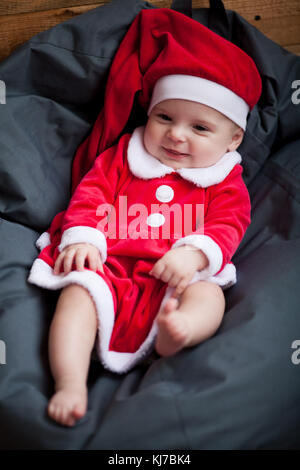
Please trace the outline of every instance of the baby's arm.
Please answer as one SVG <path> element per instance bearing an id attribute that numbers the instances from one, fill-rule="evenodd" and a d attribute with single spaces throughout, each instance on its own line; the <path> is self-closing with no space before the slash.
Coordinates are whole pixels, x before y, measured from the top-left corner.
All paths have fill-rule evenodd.
<path id="1" fill-rule="evenodd" d="M 208 266 L 208 260 L 205 254 L 200 250 L 190 245 L 184 245 L 170 250 L 157 261 L 150 272 L 150 274 L 168 284 L 169 286 L 174 288 L 173 297 L 179 296 L 185 289 L 196 272 L 202 270 Z"/>
<path id="2" fill-rule="evenodd" d="M 89 268 L 93 271 L 99 270 L 103 273 L 103 266 L 100 253 L 98 249 L 94 246 L 88 243 L 75 243 L 77 244 L 72 244 L 63 249 L 57 258 L 54 267 L 54 274 L 60 274 L 61 270 L 65 275 L 73 270 L 73 264 L 74 262 L 77 271 L 83 271 L 87 261 Z"/>
<path id="3" fill-rule="evenodd" d="M 121 138 L 118 144 L 108 149 L 96 158 L 93 166 L 80 182 L 75 191 L 65 212 L 61 226 L 61 230 L 62 234 L 60 244 L 58 248 L 61 253 L 68 246 L 80 243 L 85 243 L 97 247 L 101 254 L 102 261 L 105 262 L 107 254 L 106 234 L 100 222 L 105 213 L 109 212 L 113 206 L 118 189 L 120 178 L 123 173 L 128 137 L 127 135 Z"/>

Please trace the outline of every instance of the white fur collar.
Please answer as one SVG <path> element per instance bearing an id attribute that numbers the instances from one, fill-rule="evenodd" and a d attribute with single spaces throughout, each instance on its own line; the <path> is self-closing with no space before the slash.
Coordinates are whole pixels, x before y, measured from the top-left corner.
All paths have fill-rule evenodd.
<path id="1" fill-rule="evenodd" d="M 128 147 L 128 162 L 131 172 L 136 176 L 143 179 L 150 179 L 160 177 L 176 172 L 183 178 L 191 182 L 200 187 L 207 187 L 222 182 L 236 165 L 242 161 L 240 154 L 236 151 L 226 153 L 217 163 L 209 167 L 203 168 L 183 168 L 176 170 L 165 165 L 148 153 L 144 147 L 143 138 L 145 126 L 142 126 L 135 129 L 130 139 Z"/>

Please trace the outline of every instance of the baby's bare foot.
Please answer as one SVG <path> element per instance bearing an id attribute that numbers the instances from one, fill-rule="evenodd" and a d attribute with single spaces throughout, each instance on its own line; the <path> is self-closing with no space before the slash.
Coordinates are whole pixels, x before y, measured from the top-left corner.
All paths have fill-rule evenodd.
<path id="1" fill-rule="evenodd" d="M 84 385 L 75 383 L 58 386 L 56 392 L 51 399 L 48 406 L 48 413 L 50 417 L 59 423 L 66 426 L 72 426 L 81 418 L 85 415 L 87 406 L 87 387 Z"/>
<path id="2" fill-rule="evenodd" d="M 170 356 L 178 352 L 183 348 L 188 346 L 191 336 L 191 326 L 188 320 L 188 315 L 178 309 L 178 301 L 174 298 L 170 298 L 166 303 L 164 307 L 157 317 L 158 332 L 155 346 L 155 350 L 162 356 Z"/>

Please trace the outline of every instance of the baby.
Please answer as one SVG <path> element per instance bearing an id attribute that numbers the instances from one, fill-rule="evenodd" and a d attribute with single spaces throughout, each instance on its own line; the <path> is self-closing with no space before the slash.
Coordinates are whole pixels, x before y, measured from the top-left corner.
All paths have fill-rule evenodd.
<path id="1" fill-rule="evenodd" d="M 148 108 L 148 122 L 131 133 L 123 135 L 116 144 L 101 154 L 76 189 L 63 219 L 61 236 L 53 235 L 32 267 L 29 282 L 51 289 L 62 289 L 50 329 L 49 346 L 50 367 L 55 381 L 55 393 L 48 404 L 49 416 L 64 426 L 72 426 L 85 415 L 87 408 L 87 378 L 91 354 L 95 345 L 103 365 L 114 372 L 125 372 L 134 366 L 154 347 L 159 356 L 170 356 L 210 338 L 220 326 L 225 310 L 224 288 L 236 283 L 235 266 L 230 262 L 250 222 L 250 199 L 242 177 L 241 157 L 236 151 L 242 140 L 251 103 L 231 89 L 220 84 L 215 72 L 202 74 L 206 67 L 200 65 L 198 73 L 162 74 L 155 83 Z M 243 61 L 249 61 L 249 80 L 258 80 L 258 74 L 250 58 L 241 51 Z M 183 209 L 181 221 L 166 217 L 166 208 Z M 202 217 L 195 218 L 186 209 L 196 205 L 202 209 Z M 188 218 L 192 219 L 189 232 L 182 230 Z M 213 36 L 219 46 L 217 36 L 205 28 L 204 33 Z M 157 208 L 157 201 L 163 204 Z"/>

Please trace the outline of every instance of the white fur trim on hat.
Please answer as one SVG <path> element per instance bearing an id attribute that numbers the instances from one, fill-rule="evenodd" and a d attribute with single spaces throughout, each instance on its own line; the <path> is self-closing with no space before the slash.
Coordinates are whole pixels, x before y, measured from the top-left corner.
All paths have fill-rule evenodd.
<path id="1" fill-rule="evenodd" d="M 160 78 L 155 84 L 150 104 L 148 110 L 148 116 L 156 104 L 169 99 L 181 99 L 198 102 L 215 109 L 223 114 L 234 122 L 245 131 L 247 117 L 249 110 L 248 104 L 239 96 L 227 88 L 215 82 L 196 76 L 176 74 L 177 75 L 168 75 Z"/>

